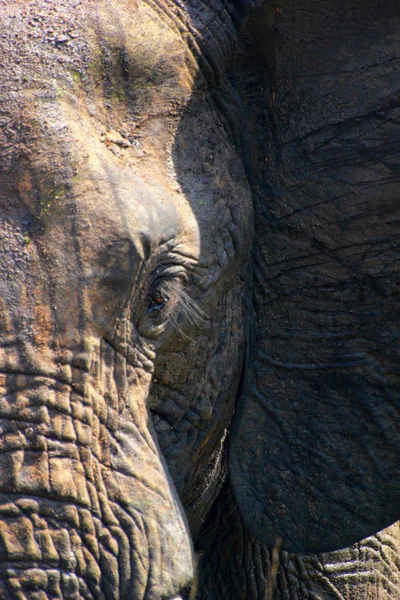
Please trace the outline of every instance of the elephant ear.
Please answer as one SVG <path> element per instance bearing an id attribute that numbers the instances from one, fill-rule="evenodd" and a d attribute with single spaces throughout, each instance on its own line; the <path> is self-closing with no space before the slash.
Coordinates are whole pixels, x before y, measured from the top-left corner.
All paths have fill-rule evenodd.
<path id="1" fill-rule="evenodd" d="M 229 462 L 231 483 L 244 522 L 258 541 L 272 548 L 278 536 L 283 536 L 283 549 L 292 552 L 326 552 L 347 546 L 379 531 L 399 518 L 400 487 L 399 482 L 399 417 L 398 388 L 386 381 L 387 376 L 376 362 L 362 359 L 358 350 L 344 350 L 338 339 L 333 343 L 328 357 L 328 340 L 316 339 L 309 342 L 320 346 L 317 358 L 310 360 L 305 331 L 300 342 L 293 330 L 278 333 L 270 330 L 259 337 L 251 361 L 248 365 L 230 445 Z"/>
<path id="2" fill-rule="evenodd" d="M 244 521 L 254 537 L 271 548 L 280 534 L 283 538 L 283 549 L 292 552 L 324 552 L 342 548 L 379 531 L 400 517 L 400 350 L 399 253 L 400 225 L 398 163 L 398 133 L 395 124 L 399 110 L 389 82 L 395 76 L 394 67 L 375 75 L 368 66 L 375 58 L 371 48 L 380 53 L 376 64 L 389 63 L 400 40 L 400 19 L 370 18 L 350 3 L 346 23 L 337 3 L 329 2 L 330 36 L 326 37 L 327 25 L 320 11 L 289 11 L 290 1 L 284 1 L 272 37 L 271 64 L 263 66 L 258 87 L 252 79 L 252 94 L 260 91 L 248 113 L 255 115 L 262 163 L 254 184 L 255 232 L 253 255 L 253 283 L 249 295 L 249 334 L 248 351 L 229 449 L 230 481 Z M 362 16 L 364 39 L 353 35 Z M 389 39 L 385 28 L 389 25 L 394 36 Z M 320 76 L 329 64 L 329 78 Z M 374 23 L 369 40 L 368 23 Z M 346 68 L 338 62 L 347 56 Z"/>

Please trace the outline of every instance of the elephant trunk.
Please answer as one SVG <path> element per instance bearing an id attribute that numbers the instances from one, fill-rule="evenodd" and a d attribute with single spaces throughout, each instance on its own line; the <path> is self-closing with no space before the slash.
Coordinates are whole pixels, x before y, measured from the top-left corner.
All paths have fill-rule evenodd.
<path id="1" fill-rule="evenodd" d="M 68 172 L 27 161 L 18 164 L 17 171 L 9 170 L 0 184 L 0 496 L 6 505 L 12 500 L 13 517 L 0 516 L 0 576 L 6 582 L 4 565 L 20 565 L 15 584 L 40 590 L 30 571 L 54 569 L 75 581 L 77 598 L 124 600 L 157 600 L 171 597 L 188 584 L 192 576 L 192 547 L 183 511 L 164 464 L 148 412 L 147 404 L 155 357 L 154 345 L 138 330 L 147 299 L 137 282 L 145 260 L 139 232 L 155 229 L 146 207 L 154 201 L 149 187 L 136 177 L 127 177 L 120 195 L 114 191 L 122 176 L 119 167 L 100 169 L 97 178 L 91 168 L 104 160 L 91 159 L 82 170 L 74 189 Z M 43 202 L 47 184 L 56 195 L 57 203 Z M 16 504 L 20 501 L 33 502 L 37 512 L 27 512 Z M 67 586 L 59 597 L 70 600 L 76 596 Z M 51 152 L 45 141 L 37 155 Z M 66 182 L 60 186 L 54 181 L 55 176 Z M 50 590 L 42 593 L 54 598 Z M 148 280 L 141 283 L 145 291 Z"/>
<path id="2" fill-rule="evenodd" d="M 69 353 L 63 364 L 46 369 L 47 373 L 33 372 L 33 363 L 24 372 L 11 364 L 13 355 L 27 356 L 27 345 L 19 353 L 7 350 L 8 364 L 0 368 L 0 570 L 0 597 L 39 600 L 56 597 L 70 600 L 84 598 L 107 600 L 168 598 L 189 582 L 192 568 L 191 545 L 179 502 L 169 482 L 148 418 L 143 396 L 143 380 L 151 378 L 144 367 L 139 377 L 137 367 L 129 366 L 125 358 L 103 341 L 94 352 L 93 345 L 86 354 Z"/>

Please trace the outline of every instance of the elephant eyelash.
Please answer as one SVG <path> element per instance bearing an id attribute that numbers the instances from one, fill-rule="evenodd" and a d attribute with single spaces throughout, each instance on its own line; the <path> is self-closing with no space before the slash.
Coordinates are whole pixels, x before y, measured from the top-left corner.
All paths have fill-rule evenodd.
<path id="1" fill-rule="evenodd" d="M 191 324 L 198 326 L 203 323 L 209 320 L 208 316 L 200 307 L 189 295 L 185 290 L 181 289 L 180 294 L 180 301 L 179 312 L 183 313 Z"/>
<path id="2" fill-rule="evenodd" d="M 171 322 L 174 328 L 184 335 L 178 321 L 180 313 L 185 317 L 191 325 L 199 326 L 210 318 L 198 305 L 183 288 L 184 283 L 178 278 L 169 278 L 154 283 L 149 293 L 149 306 L 147 312 L 156 318 L 160 317 Z"/>
<path id="3" fill-rule="evenodd" d="M 188 319 L 189 323 L 198 327 L 202 322 L 206 322 L 209 318 L 208 316 L 188 294 L 182 289 L 180 291 L 180 297 L 176 312 L 169 315 L 168 320 L 177 331 L 185 338 L 193 342 L 195 341 L 181 330 L 178 320 L 181 313 Z"/>

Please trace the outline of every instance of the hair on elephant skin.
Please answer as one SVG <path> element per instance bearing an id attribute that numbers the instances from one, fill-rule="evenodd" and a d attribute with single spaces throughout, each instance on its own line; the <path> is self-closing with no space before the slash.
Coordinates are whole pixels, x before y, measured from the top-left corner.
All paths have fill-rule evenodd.
<path id="1" fill-rule="evenodd" d="M 400 9 L 390 1 L 248 0 L 0 0 L 0 552 L 0 598 L 6 600 L 320 600 L 396 599 L 400 596 L 399 463 L 399 229 Z"/>

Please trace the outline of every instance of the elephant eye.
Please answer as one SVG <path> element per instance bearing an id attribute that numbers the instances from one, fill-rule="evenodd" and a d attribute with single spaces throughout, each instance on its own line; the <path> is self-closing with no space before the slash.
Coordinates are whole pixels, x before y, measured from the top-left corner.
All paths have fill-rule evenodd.
<path id="1" fill-rule="evenodd" d="M 170 300 L 170 295 L 162 290 L 158 289 L 153 293 L 149 295 L 149 305 L 147 310 L 147 314 L 150 314 L 155 311 L 161 311 L 167 305 Z"/>
<path id="2" fill-rule="evenodd" d="M 198 326 L 208 320 L 208 316 L 191 297 L 186 289 L 188 285 L 188 278 L 181 268 L 172 267 L 163 268 L 161 273 L 155 273 L 153 280 L 150 284 L 147 292 L 143 315 L 145 318 L 139 323 L 139 331 L 149 338 L 156 339 L 165 331 L 169 325 L 186 337 L 182 330 L 181 326 L 187 325 L 192 326 Z"/>
<path id="3" fill-rule="evenodd" d="M 154 316 L 163 315 L 166 309 L 170 309 L 170 305 L 174 304 L 173 300 L 174 292 L 174 287 L 170 280 L 165 280 L 161 281 L 156 281 L 151 287 L 148 293 L 148 301 L 147 314 Z"/>

